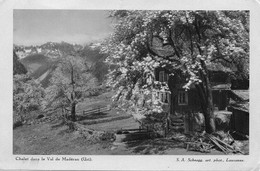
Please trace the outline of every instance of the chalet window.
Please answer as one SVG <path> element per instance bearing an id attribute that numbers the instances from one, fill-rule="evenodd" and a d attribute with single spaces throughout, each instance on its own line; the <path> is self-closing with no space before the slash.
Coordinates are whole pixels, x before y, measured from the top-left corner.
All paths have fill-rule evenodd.
<path id="1" fill-rule="evenodd" d="M 159 74 L 159 81 L 162 82 L 168 82 L 168 77 L 169 77 L 167 73 L 164 72 L 166 71 L 160 71 Z"/>
<path id="2" fill-rule="evenodd" d="M 163 104 L 164 103 L 168 104 L 169 102 L 170 94 L 166 92 L 160 92 L 160 100 Z"/>
<path id="3" fill-rule="evenodd" d="M 169 102 L 170 97 L 170 93 L 166 92 L 162 92 L 156 91 L 155 93 L 154 91 L 153 99 L 155 100 L 156 99 L 160 101 L 161 103 L 168 104 Z"/>
<path id="4" fill-rule="evenodd" d="M 178 94 L 178 105 L 188 105 L 188 95 L 187 91 L 179 91 Z"/>
<path id="5" fill-rule="evenodd" d="M 154 99 L 156 99 L 160 101 L 161 103 L 168 104 L 170 99 L 170 93 L 166 92 L 163 92 L 157 91 L 155 92 L 154 93 Z M 167 73 L 164 72 L 166 71 L 159 71 L 159 80 L 160 82 L 164 82 L 168 83 L 168 81 L 169 77 Z"/>

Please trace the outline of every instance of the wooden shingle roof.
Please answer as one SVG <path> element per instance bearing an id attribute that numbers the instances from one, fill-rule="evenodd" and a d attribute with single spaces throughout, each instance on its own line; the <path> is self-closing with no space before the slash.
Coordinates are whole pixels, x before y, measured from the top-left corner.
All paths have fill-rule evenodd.
<path id="1" fill-rule="evenodd" d="M 249 90 L 231 90 L 231 91 L 239 100 L 244 101 L 249 101 Z"/>

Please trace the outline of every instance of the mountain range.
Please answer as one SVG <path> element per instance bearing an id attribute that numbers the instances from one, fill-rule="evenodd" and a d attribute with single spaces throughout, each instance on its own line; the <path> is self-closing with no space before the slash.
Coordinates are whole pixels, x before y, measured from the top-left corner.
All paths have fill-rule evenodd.
<path id="1" fill-rule="evenodd" d="M 48 42 L 46 43 L 41 45 L 29 46 L 18 45 L 14 45 L 14 49 L 16 53 L 20 60 L 21 59 L 31 55 L 37 54 L 41 54 L 47 57 L 52 58 L 56 58 L 60 57 L 65 54 L 68 54 L 79 51 L 79 50 L 83 49 L 83 46 L 78 44 L 72 44 L 64 42 L 59 42 L 61 43 L 55 42 Z"/>
<path id="2" fill-rule="evenodd" d="M 104 63 L 105 55 L 100 53 L 98 49 L 94 49 L 90 47 L 91 45 L 84 46 L 76 44 L 72 44 L 64 42 L 56 43 L 58 42 L 48 42 L 42 45 L 32 46 L 22 46 L 14 45 L 14 55 L 16 60 L 13 62 L 20 64 L 18 65 L 14 65 L 14 71 L 16 71 L 18 66 L 21 71 L 22 65 L 26 68 L 31 77 L 32 77 L 37 81 L 41 83 L 43 87 L 47 87 L 51 78 L 52 74 L 57 66 L 57 64 L 64 55 L 77 54 L 84 58 L 85 61 L 89 63 L 93 66 L 92 70 L 92 74 L 95 75 L 101 83 L 104 78 L 104 76 L 107 72 L 108 68 Z"/>

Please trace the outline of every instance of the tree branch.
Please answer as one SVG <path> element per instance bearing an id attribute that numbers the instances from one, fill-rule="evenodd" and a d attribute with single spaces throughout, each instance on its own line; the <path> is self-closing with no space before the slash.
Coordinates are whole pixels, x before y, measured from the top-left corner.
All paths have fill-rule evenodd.
<path id="1" fill-rule="evenodd" d="M 216 60 L 222 60 L 228 63 L 232 64 L 233 62 L 234 61 L 230 61 L 224 58 L 224 56 L 220 56 L 216 57 L 209 61 L 214 62 Z"/>
<path id="2" fill-rule="evenodd" d="M 148 38 L 150 41 L 147 42 L 146 45 L 148 52 L 154 56 L 157 56 L 162 58 L 166 58 L 171 61 L 173 62 L 180 63 L 180 61 L 178 60 L 170 58 L 175 56 L 175 54 L 179 57 L 177 54 L 178 53 L 175 53 L 170 55 L 166 55 L 164 56 L 160 55 L 153 50 L 152 51 L 151 45 L 152 47 L 152 40 L 150 40 L 154 38 L 152 37 L 153 38 Z M 170 43 L 169 45 L 171 45 Z"/>
<path id="3" fill-rule="evenodd" d="M 187 28 L 189 32 L 190 40 L 190 45 L 191 57 L 193 54 L 193 50 L 194 46 L 193 48 L 192 36 L 191 31 L 189 27 L 189 23 L 190 24 L 186 15 Z"/>
<path id="4" fill-rule="evenodd" d="M 174 41 L 172 37 L 172 30 L 169 30 L 169 42 L 175 51 L 176 55 L 180 58 L 181 56 L 175 45 Z"/>

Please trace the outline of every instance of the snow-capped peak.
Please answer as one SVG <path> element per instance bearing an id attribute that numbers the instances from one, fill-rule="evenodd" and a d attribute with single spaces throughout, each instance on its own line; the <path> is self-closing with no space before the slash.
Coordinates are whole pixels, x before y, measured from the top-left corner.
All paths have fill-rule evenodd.
<path id="1" fill-rule="evenodd" d="M 14 49 L 17 55 L 20 59 L 23 58 L 24 58 L 30 55 L 37 54 L 42 54 L 45 56 L 52 58 L 57 58 L 62 56 L 62 54 L 66 54 L 77 51 L 78 50 L 83 48 L 82 46 L 75 43 L 71 44 L 70 44 L 63 41 L 59 43 L 53 42 L 48 42 L 44 44 L 40 45 L 28 46 L 22 46 L 14 45 Z"/>

